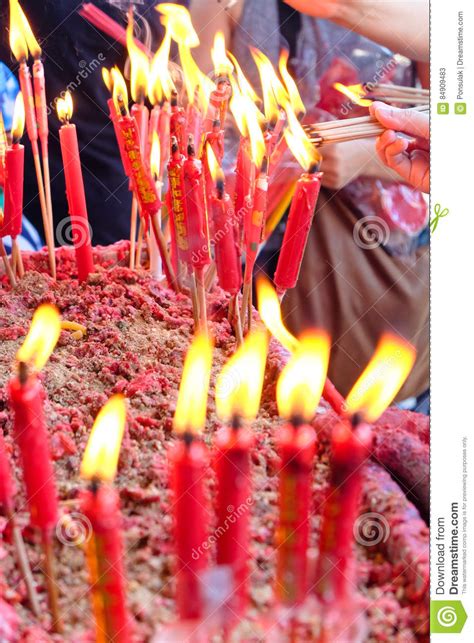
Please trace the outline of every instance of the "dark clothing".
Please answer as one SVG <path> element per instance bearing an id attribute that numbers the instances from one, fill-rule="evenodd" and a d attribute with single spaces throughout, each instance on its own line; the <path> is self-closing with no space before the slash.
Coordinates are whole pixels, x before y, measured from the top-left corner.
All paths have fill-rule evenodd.
<path id="1" fill-rule="evenodd" d="M 76 12 L 83 3 L 79 0 L 22 0 L 21 4 L 42 47 L 45 70 L 47 99 L 52 111 L 49 116 L 52 194 L 55 228 L 68 212 L 61 156 L 58 137 L 59 123 L 55 108 L 55 100 L 67 87 L 72 92 L 74 106 L 73 122 L 77 128 L 89 218 L 92 227 L 94 244 L 106 244 L 129 236 L 131 196 L 121 163 L 107 106 L 108 92 L 102 80 L 101 68 L 116 65 L 123 69 L 126 57 L 125 49 L 91 25 Z M 26 133 L 23 140 L 26 148 L 25 197 L 25 215 L 37 226 L 38 230 L 43 231 L 34 166 Z M 142 0 L 135 3 L 136 13 L 144 16 L 151 26 L 154 47 L 159 43 L 161 28 L 158 14 L 154 9 L 157 0 Z M 94 4 L 125 27 L 126 21 L 125 10 L 129 3 L 115 0 L 94 0 Z M 2 29 L 0 58 L 14 70 L 18 67 L 9 50 L 7 29 Z M 2 24 L 9 24 L 8 0 L 0 0 Z M 137 27 L 143 24 L 136 14 Z"/>

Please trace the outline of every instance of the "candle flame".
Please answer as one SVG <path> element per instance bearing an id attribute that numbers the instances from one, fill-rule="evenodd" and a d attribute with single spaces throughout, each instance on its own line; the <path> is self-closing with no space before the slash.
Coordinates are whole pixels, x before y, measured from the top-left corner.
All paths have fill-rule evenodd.
<path id="1" fill-rule="evenodd" d="M 250 83 L 245 76 L 242 70 L 240 65 L 234 55 L 229 51 L 227 53 L 234 66 L 236 73 L 238 85 L 242 93 L 249 97 L 254 103 L 260 103 L 261 101 Z"/>
<path id="2" fill-rule="evenodd" d="M 154 130 L 152 138 L 152 144 L 150 154 L 150 167 L 152 174 L 155 178 L 155 180 L 159 180 L 160 170 L 160 143 L 158 135 Z"/>
<path id="3" fill-rule="evenodd" d="M 126 34 L 127 47 L 130 60 L 130 81 L 131 95 L 134 102 L 143 102 L 146 97 L 148 88 L 149 62 L 147 55 L 136 45 L 133 34 L 134 30 L 133 10 L 131 9 L 128 15 L 128 22 Z"/>
<path id="4" fill-rule="evenodd" d="M 116 474 L 121 445 L 125 428 L 127 407 L 125 397 L 121 395 L 113 395 L 100 410 L 94 422 L 84 454 L 81 467 L 81 477 L 88 480 L 94 479 L 108 482 L 112 482 Z"/>
<path id="5" fill-rule="evenodd" d="M 59 312 L 57 308 L 50 304 L 41 304 L 35 312 L 27 335 L 16 356 L 17 361 L 27 364 L 37 371 L 41 370 L 47 362 L 55 347 L 59 338 L 61 330 L 61 320 Z"/>
<path id="6" fill-rule="evenodd" d="M 126 83 L 124 78 L 121 72 L 118 67 L 114 66 L 111 71 L 112 82 L 113 86 L 113 99 L 117 112 L 120 112 L 122 106 L 124 107 L 128 113 L 128 93 Z"/>
<path id="7" fill-rule="evenodd" d="M 351 415 L 358 413 L 362 415 L 364 419 L 370 422 L 376 421 L 393 400 L 405 381 L 413 366 L 417 352 L 409 343 L 394 335 L 386 332 L 382 337 L 371 360 L 348 395 L 346 401 L 346 410 Z"/>
<path id="8" fill-rule="evenodd" d="M 287 118 L 287 126 L 284 131 L 284 135 L 289 148 L 301 167 L 307 171 L 315 164 L 319 162 L 321 157 L 318 151 L 309 139 L 295 115 L 289 103 L 285 107 Z"/>
<path id="9" fill-rule="evenodd" d="M 186 355 L 174 420 L 174 430 L 179 433 L 199 433 L 204 427 L 206 418 L 207 400 L 212 360 L 212 343 L 206 334 L 200 333 L 194 339 Z"/>
<path id="10" fill-rule="evenodd" d="M 256 167 L 260 169 L 265 152 L 265 142 L 260 123 L 261 114 L 252 99 L 242 91 L 234 79 L 231 77 L 229 78 L 232 89 L 232 95 L 229 102 L 229 106 L 241 135 L 249 138 L 250 146 L 250 155 Z"/>
<path id="11" fill-rule="evenodd" d="M 213 45 L 211 48 L 211 56 L 214 67 L 214 72 L 217 77 L 228 76 L 234 71 L 234 66 L 227 56 L 226 51 L 225 38 L 222 31 L 218 31 L 215 35 Z"/>
<path id="12" fill-rule="evenodd" d="M 283 323 L 281 312 L 280 303 L 276 292 L 269 280 L 264 277 L 260 276 L 257 280 L 256 284 L 258 305 L 259 313 L 265 325 L 273 336 L 289 351 L 293 352 L 298 348 L 299 342 L 286 328 Z"/>
<path id="13" fill-rule="evenodd" d="M 23 34 L 26 40 L 27 46 L 30 52 L 34 59 L 40 58 L 42 51 L 37 40 L 36 39 L 29 23 L 23 10 L 18 2 L 17 3 L 18 9 L 22 24 L 23 30 Z"/>
<path id="14" fill-rule="evenodd" d="M 26 60 L 28 56 L 28 46 L 24 31 L 24 25 L 20 7 L 17 0 L 10 0 L 10 24 L 9 37 L 10 47 L 17 62 L 22 62 Z"/>
<path id="15" fill-rule="evenodd" d="M 169 100 L 172 92 L 175 88 L 169 69 L 169 57 L 171 40 L 171 36 L 167 30 L 160 46 L 155 55 L 151 64 L 149 77 L 148 94 L 153 105 L 165 99 Z"/>
<path id="16" fill-rule="evenodd" d="M 200 44 L 199 38 L 193 26 L 191 16 L 188 10 L 183 6 L 172 3 L 161 3 L 155 7 L 158 12 L 162 14 L 162 22 L 169 31 L 171 38 L 180 44 L 193 48 Z"/>
<path id="17" fill-rule="evenodd" d="M 108 91 L 112 94 L 113 88 L 113 81 L 111 73 L 111 71 L 105 67 L 102 67 L 102 78 L 105 85 Z"/>
<path id="18" fill-rule="evenodd" d="M 346 96 L 354 103 L 358 105 L 363 107 L 367 107 L 372 104 L 372 100 L 363 99 L 365 92 L 363 86 L 360 84 L 346 86 L 339 82 L 335 82 L 333 86 L 334 88 Z"/>
<path id="19" fill-rule="evenodd" d="M 185 85 L 189 103 L 194 104 L 197 98 L 199 108 L 204 115 L 207 111 L 211 92 L 216 88 L 212 80 L 202 72 L 192 56 L 189 46 L 182 44 L 178 46 L 181 64 L 183 71 Z"/>
<path id="20" fill-rule="evenodd" d="M 280 106 L 289 100 L 286 90 L 277 76 L 273 66 L 269 58 L 256 48 L 251 47 L 251 52 L 259 72 L 262 89 L 265 116 L 268 122 L 274 122 L 278 119 Z"/>
<path id="21" fill-rule="evenodd" d="M 326 377 L 329 360 L 330 346 L 329 336 L 323 331 L 315 330 L 304 334 L 301 338 L 297 349 L 282 371 L 277 384 L 277 401 L 280 416 L 289 420 L 297 418 L 307 423 L 313 417 L 321 397 Z"/>
<path id="22" fill-rule="evenodd" d="M 216 380 L 215 397 L 217 413 L 222 420 L 227 421 L 235 417 L 250 420 L 254 419 L 258 413 L 263 384 L 268 346 L 268 336 L 265 330 L 261 329 L 248 334 L 244 342 L 224 366 Z"/>
<path id="23" fill-rule="evenodd" d="M 18 141 L 22 138 L 24 130 L 25 122 L 25 109 L 23 96 L 21 92 L 19 92 L 16 97 L 13 115 L 12 130 L 11 128 L 12 137 L 14 141 Z"/>
<path id="24" fill-rule="evenodd" d="M 70 92 L 66 90 L 64 98 L 58 98 L 56 105 L 57 113 L 60 121 L 64 123 L 69 121 L 72 117 L 73 111 L 73 107 L 72 96 Z"/>
<path id="25" fill-rule="evenodd" d="M 299 116 L 305 113 L 306 109 L 302 100 L 295 81 L 289 72 L 287 67 L 289 55 L 288 50 L 282 49 L 279 60 L 279 68 L 280 74 L 286 88 L 287 93 L 289 97 L 291 106 L 296 116 Z"/>
<path id="26" fill-rule="evenodd" d="M 224 181 L 224 173 L 217 159 L 211 144 L 207 142 L 206 147 L 206 151 L 207 161 L 210 173 L 212 178 L 214 182 Z"/>

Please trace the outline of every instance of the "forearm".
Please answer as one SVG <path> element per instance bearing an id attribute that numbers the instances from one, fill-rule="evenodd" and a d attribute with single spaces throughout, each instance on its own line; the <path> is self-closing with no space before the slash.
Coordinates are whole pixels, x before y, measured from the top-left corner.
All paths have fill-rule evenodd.
<path id="1" fill-rule="evenodd" d="M 425 62 L 429 61 L 429 0 L 348 0 L 334 3 L 333 21 L 342 26 L 356 31 L 364 36 L 380 43 L 394 51 L 402 54 L 412 59 Z"/>

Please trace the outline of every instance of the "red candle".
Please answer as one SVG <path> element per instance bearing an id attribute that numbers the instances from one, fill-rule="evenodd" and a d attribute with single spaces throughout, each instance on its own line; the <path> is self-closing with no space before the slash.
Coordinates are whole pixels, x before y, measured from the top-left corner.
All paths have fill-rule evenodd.
<path id="1" fill-rule="evenodd" d="M 277 589 L 279 598 L 283 603 L 300 604 L 305 599 L 307 591 L 307 555 L 309 536 L 312 483 L 312 472 L 316 441 L 314 429 L 308 425 L 296 426 L 289 424 L 282 428 L 278 436 L 278 448 L 281 460 L 279 483 L 279 521 L 276 535 L 277 565 Z"/>
<path id="2" fill-rule="evenodd" d="M 49 130 L 48 126 L 47 107 L 45 84 L 44 66 L 40 58 L 37 57 L 33 65 L 33 80 L 34 88 L 35 108 L 39 137 L 43 147 L 43 153 L 48 144 L 48 138 Z"/>
<path id="3" fill-rule="evenodd" d="M 322 173 L 316 172 L 316 165 L 312 171 L 302 174 L 297 183 L 290 210 L 274 277 L 274 281 L 277 291 L 281 296 L 287 289 L 294 288 L 297 282 L 306 245 L 313 218 L 320 189 Z"/>
<path id="4" fill-rule="evenodd" d="M 58 100 L 57 107 L 59 117 L 63 124 L 59 131 L 59 136 L 65 177 L 66 191 L 71 221 L 73 243 L 75 250 L 76 261 L 79 281 L 85 281 L 90 273 L 94 271 L 90 233 L 83 179 L 76 128 L 74 124 L 69 123 L 72 113 L 72 99 L 70 93 L 66 91 L 66 98 Z"/>
<path id="5" fill-rule="evenodd" d="M 324 507 L 315 589 L 320 599 L 327 603 L 346 598 L 353 584 L 354 570 L 354 524 L 359 514 L 359 505 L 361 496 L 362 474 L 362 465 L 369 455 L 371 440 L 370 426 L 363 424 L 354 431 L 347 420 L 334 426 L 332 437 L 331 481 Z"/>
<path id="6" fill-rule="evenodd" d="M 171 94 L 171 104 L 170 127 L 170 136 L 176 137 L 181 154 L 186 155 L 187 149 L 186 126 L 186 120 L 183 109 L 178 104 L 177 92 L 174 89 Z"/>
<path id="7" fill-rule="evenodd" d="M 0 503 L 3 507 L 6 515 L 11 515 L 13 510 L 13 498 L 15 491 L 15 487 L 13 482 L 10 464 L 2 432 L 0 432 Z"/>
<path id="8" fill-rule="evenodd" d="M 123 562 L 124 556 L 122 537 L 122 520 L 117 491 L 110 486 L 116 474 L 117 464 L 126 421 L 126 402 L 122 395 L 115 395 L 106 403 L 97 416 L 85 451 L 81 469 L 81 476 L 90 481 L 90 488 L 81 493 L 81 510 L 90 526 L 86 548 L 90 577 L 93 608 L 95 617 L 98 640 L 117 641 L 121 643 L 128 643 L 132 635 L 132 622 L 127 609 L 124 566 Z"/>
<path id="9" fill-rule="evenodd" d="M 310 524 L 312 489 L 312 472 L 315 452 L 316 436 L 313 428 L 308 425 L 318 406 L 328 365 L 330 344 L 329 338 L 323 331 L 313 331 L 303 336 L 297 350 L 284 368 L 277 383 L 277 397 L 279 414 L 289 422 L 281 429 L 278 438 L 278 447 L 281 460 L 280 476 L 279 521 L 276 536 L 277 556 L 277 592 L 281 601 L 286 604 L 293 605 L 301 604 L 305 599 L 308 587 L 307 580 L 307 558 Z"/>
<path id="10" fill-rule="evenodd" d="M 33 525 L 42 531 L 43 541 L 50 541 L 58 515 L 58 503 L 56 487 L 48 440 L 48 433 L 43 411 L 44 390 L 36 374 L 44 365 L 55 346 L 60 334 L 60 317 L 54 306 L 45 303 L 35 312 L 29 333 L 17 354 L 18 374 L 11 379 L 9 385 L 9 398 L 14 417 L 14 437 L 20 453 L 27 500 Z"/>
<path id="11" fill-rule="evenodd" d="M 30 71 L 25 59 L 20 62 L 19 73 L 20 86 L 25 106 L 26 126 L 28 137 L 32 146 L 34 156 L 39 155 L 38 140 L 38 128 L 35 107 L 34 96 Z"/>
<path id="12" fill-rule="evenodd" d="M 268 343 L 267 334 L 261 330 L 248 335 L 243 343 L 223 368 L 216 382 L 216 406 L 219 417 L 232 425 L 220 428 L 215 439 L 215 467 L 217 480 L 216 525 L 216 561 L 218 565 L 229 566 L 232 571 L 234 587 L 231 596 L 231 610 L 238 615 L 243 612 L 248 600 L 249 559 L 249 523 L 253 501 L 252 490 L 252 477 L 250 465 L 250 452 L 255 443 L 252 433 L 243 425 L 243 421 L 253 420 L 258 412 L 264 376 Z M 237 383 L 229 393 L 229 381 Z"/>
<path id="13" fill-rule="evenodd" d="M 170 141 L 170 106 L 169 101 L 165 100 L 161 108 L 158 126 L 158 132 L 160 143 L 160 150 L 162 151 L 160 159 L 160 169 L 159 180 L 161 181 L 163 177 L 164 168 L 169 159 Z"/>
<path id="14" fill-rule="evenodd" d="M 173 424 L 175 431 L 182 437 L 172 449 L 170 454 L 172 487 L 174 496 L 173 510 L 174 516 L 174 538 L 176 553 L 176 603 L 179 616 L 181 620 L 200 619 L 203 615 L 203 599 L 200 577 L 207 564 L 209 545 L 208 539 L 209 517 L 208 501 L 205 490 L 206 473 L 208 466 L 205 447 L 197 437 L 205 425 L 208 392 L 212 360 L 212 344 L 205 333 L 198 333 L 193 341 L 186 356 Z"/>
<path id="15" fill-rule="evenodd" d="M 209 144 L 219 164 L 221 166 L 224 154 L 224 133 L 220 128 L 220 121 L 216 120 L 212 124 L 212 131 L 207 131 L 204 137 L 201 156 L 203 167 L 205 183 L 206 202 L 209 214 L 211 209 L 210 200 L 215 188 L 215 181 L 212 176 L 210 169 L 206 151 Z M 210 224 L 212 230 L 212 218 L 211 216 Z M 212 236 L 215 237 L 214 231 L 212 231 Z"/>
<path id="16" fill-rule="evenodd" d="M 145 153 L 145 159 L 149 160 L 151 156 L 152 147 L 153 143 L 153 137 L 154 133 L 158 134 L 158 130 L 160 115 L 161 110 L 159 105 L 154 105 L 150 113 L 149 121 L 148 126 L 147 141 Z"/>
<path id="17" fill-rule="evenodd" d="M 109 116 L 112 122 L 114 129 L 115 135 L 119 149 L 121 159 L 124 170 L 127 176 L 129 175 L 128 163 L 123 146 L 123 141 L 118 123 L 119 115 L 115 106 L 114 100 L 111 97 L 107 102 L 109 109 Z"/>
<path id="18" fill-rule="evenodd" d="M 254 265 L 255 265 L 262 236 L 267 207 L 268 185 L 268 180 L 266 172 L 266 159 L 264 162 L 265 167 L 260 172 L 255 184 L 252 209 L 248 211 L 246 221 L 244 221 L 244 236 L 246 252 L 246 261 L 244 282 L 248 287 L 251 283 Z"/>
<path id="19" fill-rule="evenodd" d="M 146 163 L 149 159 L 149 155 L 146 154 L 146 148 L 148 139 L 149 125 L 149 109 L 142 103 L 134 103 L 131 108 L 131 115 L 135 120 L 137 125 L 140 143 L 140 150 L 143 158 Z"/>
<path id="20" fill-rule="evenodd" d="M 15 105 L 14 120 L 12 128 L 12 145 L 5 151 L 5 179 L 4 202 L 4 217 L 3 221 L 0 225 L 0 238 L 9 235 L 14 239 L 21 234 L 22 226 L 23 204 L 24 170 L 24 146 L 19 143 L 23 134 L 24 120 L 25 116 L 23 102 L 21 94 L 19 94 Z"/>
<path id="21" fill-rule="evenodd" d="M 190 267 L 197 270 L 201 270 L 211 262 L 210 249 L 210 243 L 206 207 L 204 195 L 204 184 L 202 166 L 201 161 L 196 158 L 193 140 L 190 136 L 188 147 L 188 156 L 183 165 L 185 208 L 187 215 L 187 229 L 189 245 L 189 253 Z"/>
<path id="22" fill-rule="evenodd" d="M 239 238 L 242 236 L 244 223 L 247 219 L 253 202 L 253 194 L 254 184 L 253 177 L 255 169 L 250 156 L 250 145 L 247 137 L 240 137 L 236 166 L 235 196 L 234 200 L 236 216 L 239 222 L 239 228 L 241 231 Z"/>
<path id="23" fill-rule="evenodd" d="M 177 251 L 177 255 L 180 261 L 188 264 L 189 250 L 189 245 L 187 227 L 187 222 L 186 205 L 184 195 L 184 174 L 183 170 L 185 158 L 180 152 L 176 137 L 172 137 L 171 156 L 168 165 L 169 194 L 170 208 L 170 221 L 172 228 L 172 237 L 175 242 Z"/>

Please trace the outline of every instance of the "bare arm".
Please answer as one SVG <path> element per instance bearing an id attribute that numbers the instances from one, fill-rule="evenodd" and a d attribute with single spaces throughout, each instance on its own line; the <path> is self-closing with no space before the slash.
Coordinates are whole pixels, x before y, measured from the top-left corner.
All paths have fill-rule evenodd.
<path id="1" fill-rule="evenodd" d="M 429 62 L 429 0 L 285 0 L 285 2 L 297 10 L 318 17 L 327 18 L 340 25 L 356 31 L 362 35 L 414 60 Z"/>

